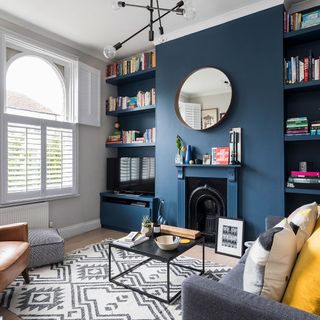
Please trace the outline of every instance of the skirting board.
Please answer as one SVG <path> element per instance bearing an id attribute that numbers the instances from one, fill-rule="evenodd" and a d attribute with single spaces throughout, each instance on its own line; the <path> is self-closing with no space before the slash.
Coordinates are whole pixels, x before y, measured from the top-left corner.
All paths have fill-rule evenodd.
<path id="1" fill-rule="evenodd" d="M 77 224 L 61 228 L 59 228 L 59 231 L 61 235 L 64 239 L 72 237 L 95 229 L 101 228 L 101 226 L 100 219 L 96 219 L 94 220 L 93 220 Z"/>

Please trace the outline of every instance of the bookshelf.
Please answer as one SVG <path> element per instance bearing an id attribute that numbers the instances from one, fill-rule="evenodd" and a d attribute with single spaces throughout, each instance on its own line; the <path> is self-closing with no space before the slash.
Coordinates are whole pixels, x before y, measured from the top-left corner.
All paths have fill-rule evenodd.
<path id="1" fill-rule="evenodd" d="M 139 91 L 146 92 L 151 92 L 151 89 L 155 89 L 156 75 L 156 68 L 150 65 L 141 70 L 133 72 L 130 65 L 124 64 L 129 61 L 134 63 L 134 69 L 142 66 L 143 61 L 146 57 L 146 53 L 142 53 L 132 58 L 131 57 L 119 63 L 121 66 L 119 71 L 119 65 L 112 67 L 116 67 L 117 75 L 113 75 L 106 79 L 106 84 L 115 86 L 117 90 L 117 96 L 112 99 L 112 111 L 106 110 L 106 116 L 112 118 L 120 123 L 120 131 L 138 131 L 142 134 L 151 128 L 155 128 L 156 104 L 152 104 L 152 100 L 145 97 L 140 100 L 132 100 L 131 97 L 136 97 Z M 153 195 L 118 194 L 111 192 L 105 192 L 100 194 L 100 217 L 102 226 L 118 230 L 126 231 L 139 230 L 141 227 L 141 221 L 143 216 L 148 215 L 154 220 L 154 216 L 156 212 L 157 199 Z M 149 143 L 145 142 L 141 143 L 122 143 L 105 143 L 106 148 L 116 149 L 116 157 L 155 157 L 155 152 L 156 146 L 155 142 Z M 142 106 L 136 106 L 132 108 L 126 98 L 120 101 L 118 97 L 127 97 L 136 104 L 139 105 L 142 100 Z M 118 74 L 125 69 L 131 72 L 127 74 L 121 75 Z M 111 128 L 107 135 L 111 135 L 115 128 Z M 111 74 L 106 67 L 106 76 Z M 139 206 L 133 205 L 139 202 Z M 136 57 L 141 60 L 137 62 Z"/>
<path id="2" fill-rule="evenodd" d="M 295 208 L 306 203 L 315 201 L 320 202 L 320 189 L 303 188 L 299 188 L 297 184 L 295 188 L 291 188 L 286 186 L 287 181 L 291 171 L 299 171 L 299 162 L 306 161 L 312 164 L 312 169 L 307 171 L 320 171 L 320 160 L 318 156 L 320 145 L 320 136 L 307 134 L 295 135 L 290 135 L 284 134 L 284 148 L 285 155 L 284 171 L 285 175 L 284 180 L 285 204 L 286 214 L 288 214 Z M 300 117 L 307 117 L 309 122 L 320 120 L 319 106 L 320 92 L 320 80 L 312 80 L 305 82 L 305 81 L 288 84 L 284 83 L 284 119 Z M 292 57 L 298 56 L 303 61 L 302 59 L 309 56 L 311 51 L 315 59 L 320 58 L 320 25 L 319 25 L 300 30 L 288 32 L 284 33 L 284 59 L 288 60 Z M 308 13 L 320 8 L 311 8 L 302 13 Z M 286 132 L 286 124 L 284 121 L 284 133 Z M 297 66 L 297 74 L 299 74 L 299 69 Z"/>

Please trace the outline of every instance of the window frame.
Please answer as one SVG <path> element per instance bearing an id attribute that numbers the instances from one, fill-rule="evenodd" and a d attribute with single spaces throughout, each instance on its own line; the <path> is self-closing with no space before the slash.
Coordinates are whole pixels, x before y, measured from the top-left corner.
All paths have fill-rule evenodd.
<path id="1" fill-rule="evenodd" d="M 0 182 L 1 186 L 0 197 L 0 207 L 12 204 L 22 203 L 37 202 L 45 200 L 79 196 L 78 190 L 79 150 L 79 128 L 77 124 L 78 116 L 78 57 L 64 52 L 28 38 L 9 32 L 0 31 L 0 84 L 0 120 L 1 129 L 0 146 L 1 153 L 0 158 Z M 66 121 L 50 120 L 25 116 L 10 114 L 5 113 L 6 109 L 6 76 L 7 70 L 11 63 L 17 58 L 26 55 L 35 56 L 43 59 L 54 67 L 61 77 L 65 86 L 66 96 Z M 8 182 L 7 161 L 8 157 L 7 148 L 7 134 L 9 122 L 23 123 L 34 125 L 40 125 L 41 129 L 41 191 L 14 193 L 13 196 L 8 193 Z M 72 129 L 73 143 L 73 186 L 70 188 L 52 189 L 46 189 L 46 127 Z M 7 60 L 7 47 L 21 52 Z M 64 66 L 64 75 L 62 75 L 56 64 Z"/>

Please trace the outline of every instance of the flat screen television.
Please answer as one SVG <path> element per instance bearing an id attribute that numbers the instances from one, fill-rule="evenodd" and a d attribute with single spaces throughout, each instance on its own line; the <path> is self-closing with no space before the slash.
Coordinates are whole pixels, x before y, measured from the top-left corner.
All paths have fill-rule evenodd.
<path id="1" fill-rule="evenodd" d="M 146 194 L 154 194 L 155 190 L 155 157 L 121 157 L 119 158 L 107 158 L 107 191 L 114 191 L 123 193 Z"/>

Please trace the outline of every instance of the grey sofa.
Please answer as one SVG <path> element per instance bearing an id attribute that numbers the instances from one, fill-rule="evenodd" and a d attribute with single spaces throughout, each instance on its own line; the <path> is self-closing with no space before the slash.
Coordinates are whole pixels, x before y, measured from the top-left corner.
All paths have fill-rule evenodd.
<path id="1" fill-rule="evenodd" d="M 302 311 L 274 301 L 243 291 L 243 274 L 247 252 L 240 260 L 238 264 L 225 276 L 218 282 L 199 276 L 193 276 L 184 281 L 182 288 L 182 320 L 256 320 L 320 320 L 320 317 Z M 266 219 L 266 230 L 279 222 L 282 218 L 273 216 Z"/>

